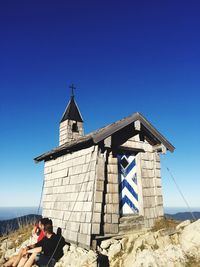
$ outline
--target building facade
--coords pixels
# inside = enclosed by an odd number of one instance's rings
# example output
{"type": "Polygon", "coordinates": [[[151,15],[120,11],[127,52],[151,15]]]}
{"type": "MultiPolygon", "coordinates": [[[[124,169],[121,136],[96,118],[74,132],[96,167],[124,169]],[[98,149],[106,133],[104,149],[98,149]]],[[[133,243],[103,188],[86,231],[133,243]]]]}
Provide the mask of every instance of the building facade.
{"type": "Polygon", "coordinates": [[[163,216],[163,202],[161,178],[160,153],[166,153],[167,150],[174,152],[174,147],[166,138],[158,132],[142,114],[137,113],[84,136],[84,130],[83,119],[73,96],[72,96],[62,117],[60,124],[60,131],[59,146],[50,151],[35,158],[36,162],[44,161],[44,179],[43,202],[42,206],[43,210],[43,216],[52,218],[55,228],[61,227],[63,235],[67,241],[72,242],[84,247],[89,248],[99,238],[122,233],[127,232],[133,229],[140,229],[144,227],[152,227],[157,219],[163,216]]]}

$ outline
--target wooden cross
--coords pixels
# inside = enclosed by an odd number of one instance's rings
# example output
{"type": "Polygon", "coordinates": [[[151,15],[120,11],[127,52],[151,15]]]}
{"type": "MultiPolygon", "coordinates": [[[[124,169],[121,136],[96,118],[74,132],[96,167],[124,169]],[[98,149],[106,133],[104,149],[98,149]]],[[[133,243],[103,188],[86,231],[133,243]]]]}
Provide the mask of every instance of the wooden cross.
{"type": "Polygon", "coordinates": [[[74,97],[74,90],[77,88],[73,85],[75,84],[71,84],[69,87],[71,90],[71,97],[74,97]]]}

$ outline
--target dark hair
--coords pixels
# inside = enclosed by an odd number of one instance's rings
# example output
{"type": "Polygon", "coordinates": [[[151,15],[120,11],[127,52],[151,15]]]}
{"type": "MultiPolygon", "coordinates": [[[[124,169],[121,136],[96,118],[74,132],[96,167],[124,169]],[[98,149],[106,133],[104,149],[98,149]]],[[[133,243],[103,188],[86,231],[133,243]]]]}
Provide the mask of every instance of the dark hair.
{"type": "Polygon", "coordinates": [[[41,224],[45,225],[44,226],[48,224],[52,225],[52,220],[48,218],[43,218],[40,220],[41,224]]]}
{"type": "Polygon", "coordinates": [[[44,227],[44,231],[48,233],[48,234],[52,234],[53,232],[53,226],[50,224],[46,224],[44,227]]]}

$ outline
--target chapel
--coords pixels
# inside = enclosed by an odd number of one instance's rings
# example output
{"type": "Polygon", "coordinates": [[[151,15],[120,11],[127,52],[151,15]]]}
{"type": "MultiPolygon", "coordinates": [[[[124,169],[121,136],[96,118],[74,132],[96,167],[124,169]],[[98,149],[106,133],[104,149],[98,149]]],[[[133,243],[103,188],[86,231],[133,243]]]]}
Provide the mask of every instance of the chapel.
{"type": "Polygon", "coordinates": [[[168,151],[173,152],[175,148],[141,113],[136,112],[131,115],[88,134],[84,135],[84,123],[82,115],[76,102],[73,93],[60,121],[59,134],[59,145],[51,150],[35,158],[36,162],[44,161],[44,187],[42,199],[42,216],[51,218],[55,228],[60,227],[66,240],[86,248],[89,248],[95,244],[98,239],[121,234],[126,233],[134,229],[150,228],[154,225],[155,221],[163,216],[163,201],[161,176],[160,153],[164,154],[168,151]]]}

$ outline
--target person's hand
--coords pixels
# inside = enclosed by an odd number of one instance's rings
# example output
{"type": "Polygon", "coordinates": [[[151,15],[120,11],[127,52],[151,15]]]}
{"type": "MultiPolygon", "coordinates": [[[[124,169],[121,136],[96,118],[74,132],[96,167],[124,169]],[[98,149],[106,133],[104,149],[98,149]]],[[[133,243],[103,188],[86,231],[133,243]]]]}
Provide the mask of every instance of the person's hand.
{"type": "Polygon", "coordinates": [[[23,256],[27,255],[27,252],[29,248],[27,247],[25,247],[22,252],[22,256],[23,256]]]}

